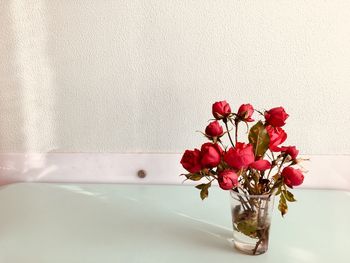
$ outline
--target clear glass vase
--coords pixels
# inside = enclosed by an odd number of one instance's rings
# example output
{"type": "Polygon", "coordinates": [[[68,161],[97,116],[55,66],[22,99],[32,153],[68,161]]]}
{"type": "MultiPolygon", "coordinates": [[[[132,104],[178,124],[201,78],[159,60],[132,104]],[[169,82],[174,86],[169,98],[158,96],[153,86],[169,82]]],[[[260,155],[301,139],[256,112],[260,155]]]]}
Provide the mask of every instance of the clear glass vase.
{"type": "Polygon", "coordinates": [[[270,226],[274,203],[274,193],[267,195],[249,195],[238,193],[232,190],[230,192],[233,229],[233,239],[235,247],[239,250],[247,254],[258,255],[266,252],[268,248],[270,226]]]}

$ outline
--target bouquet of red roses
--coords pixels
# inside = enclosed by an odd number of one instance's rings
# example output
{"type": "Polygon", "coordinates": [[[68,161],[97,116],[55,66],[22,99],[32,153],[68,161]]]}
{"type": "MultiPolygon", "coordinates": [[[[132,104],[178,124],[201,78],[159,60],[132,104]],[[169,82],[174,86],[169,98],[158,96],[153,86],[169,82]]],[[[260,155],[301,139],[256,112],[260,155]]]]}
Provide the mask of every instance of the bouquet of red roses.
{"type": "Polygon", "coordinates": [[[248,195],[264,195],[273,193],[280,196],[279,209],[283,215],[288,211],[287,201],[291,202],[295,201],[294,195],[288,190],[303,183],[304,177],[301,170],[294,167],[302,160],[297,158],[299,152],[295,146],[281,146],[288,136],[282,128],[289,116],[281,106],[262,112],[255,110],[251,104],[242,104],[236,113],[232,111],[230,106],[225,100],[212,104],[212,113],[215,119],[210,122],[203,134],[210,141],[203,144],[200,149],[186,150],[181,159],[181,165],[190,173],[184,174],[188,180],[197,181],[204,179],[209,180],[196,186],[200,191],[201,198],[205,199],[208,195],[208,190],[214,180],[218,181],[219,186],[224,190],[229,190],[248,195]],[[238,129],[241,124],[246,124],[248,136],[248,143],[242,142],[238,139],[238,129]],[[249,123],[254,122],[253,116],[254,111],[265,119],[257,121],[249,130],[249,123]],[[225,146],[223,139],[226,134],[229,147],[225,146]]]}

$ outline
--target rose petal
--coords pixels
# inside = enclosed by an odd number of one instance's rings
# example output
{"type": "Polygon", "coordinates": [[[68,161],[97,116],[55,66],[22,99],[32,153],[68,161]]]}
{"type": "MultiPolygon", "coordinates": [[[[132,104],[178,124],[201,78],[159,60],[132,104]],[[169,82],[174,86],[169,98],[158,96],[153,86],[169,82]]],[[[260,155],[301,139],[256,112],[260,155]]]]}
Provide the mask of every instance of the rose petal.
{"type": "Polygon", "coordinates": [[[266,170],[271,168],[271,163],[269,161],[265,160],[259,160],[257,161],[256,161],[250,164],[250,167],[257,170],[262,171],[266,170]]]}

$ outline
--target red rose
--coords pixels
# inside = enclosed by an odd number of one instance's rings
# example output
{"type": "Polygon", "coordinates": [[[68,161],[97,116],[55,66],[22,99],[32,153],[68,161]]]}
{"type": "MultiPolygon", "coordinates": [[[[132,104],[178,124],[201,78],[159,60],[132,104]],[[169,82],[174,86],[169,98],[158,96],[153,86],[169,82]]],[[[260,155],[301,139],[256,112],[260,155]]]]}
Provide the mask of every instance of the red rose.
{"type": "Polygon", "coordinates": [[[250,167],[257,170],[262,171],[266,170],[271,168],[271,163],[269,161],[265,160],[261,160],[263,159],[256,161],[250,164],[250,167]]]}
{"type": "Polygon", "coordinates": [[[254,112],[254,109],[252,105],[248,104],[242,104],[239,109],[237,114],[242,121],[248,122],[252,122],[255,120],[251,118],[251,117],[254,112]]]}
{"type": "Polygon", "coordinates": [[[265,118],[267,123],[275,127],[281,127],[285,125],[285,122],[286,120],[289,116],[285,111],[283,107],[275,107],[277,108],[269,109],[271,110],[265,112],[265,118]]]}
{"type": "Polygon", "coordinates": [[[282,146],[281,149],[281,151],[286,153],[286,154],[290,155],[292,159],[296,159],[297,155],[298,157],[299,150],[297,150],[295,146],[282,146]]]}
{"type": "Polygon", "coordinates": [[[213,121],[207,126],[205,130],[205,134],[210,137],[218,137],[222,135],[223,133],[223,129],[221,125],[220,125],[218,121],[213,121]]]}
{"type": "Polygon", "coordinates": [[[279,127],[274,127],[270,125],[266,127],[266,129],[269,135],[270,140],[269,147],[270,150],[276,152],[281,151],[281,147],[277,147],[284,142],[287,138],[287,135],[283,129],[279,127]]]}
{"type": "Polygon", "coordinates": [[[253,150],[253,146],[250,144],[248,144],[237,142],[235,148],[230,148],[227,152],[224,157],[225,162],[232,167],[237,169],[246,168],[252,163],[253,163],[255,158],[254,155],[253,150]]]}
{"type": "Polygon", "coordinates": [[[201,165],[200,161],[201,159],[201,154],[199,150],[198,149],[194,149],[193,151],[189,150],[186,150],[182,157],[182,158],[180,162],[185,169],[191,173],[196,173],[200,171],[201,169],[201,165]]]}
{"type": "Polygon", "coordinates": [[[212,112],[213,116],[217,119],[222,119],[228,117],[231,113],[231,109],[229,104],[225,101],[221,101],[219,102],[215,102],[212,106],[212,112]]]}
{"type": "Polygon", "coordinates": [[[202,167],[207,168],[211,168],[215,167],[219,164],[221,160],[222,150],[218,144],[208,143],[206,143],[202,145],[201,150],[201,157],[202,155],[201,161],[202,167]]]}
{"type": "Polygon", "coordinates": [[[287,166],[289,167],[285,167],[282,172],[282,177],[284,177],[284,181],[286,184],[287,185],[292,188],[293,186],[297,186],[302,184],[304,179],[304,175],[302,174],[301,170],[292,168],[293,167],[287,166]]]}
{"type": "Polygon", "coordinates": [[[234,171],[230,170],[224,170],[218,174],[218,181],[220,188],[222,188],[224,190],[229,190],[237,186],[238,184],[238,176],[234,171]]]}

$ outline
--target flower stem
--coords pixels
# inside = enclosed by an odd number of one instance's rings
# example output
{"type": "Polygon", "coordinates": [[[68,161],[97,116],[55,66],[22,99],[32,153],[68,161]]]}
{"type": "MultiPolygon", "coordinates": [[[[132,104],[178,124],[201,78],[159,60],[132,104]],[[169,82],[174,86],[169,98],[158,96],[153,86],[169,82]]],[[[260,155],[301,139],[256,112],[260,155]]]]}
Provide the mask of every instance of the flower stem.
{"type": "Polygon", "coordinates": [[[258,215],[258,219],[257,224],[259,225],[263,225],[264,228],[253,250],[253,254],[254,256],[257,252],[258,247],[264,242],[268,242],[269,228],[270,227],[267,221],[268,205],[270,204],[266,203],[270,201],[266,201],[264,208],[263,221],[264,222],[260,222],[261,218],[261,209],[262,211],[261,204],[261,200],[259,200],[258,215]]]}
{"type": "Polygon", "coordinates": [[[226,119],[222,120],[224,121],[228,136],[231,143],[232,147],[235,147],[232,139],[230,134],[228,126],[227,121],[226,119]]]}
{"type": "Polygon", "coordinates": [[[264,241],[266,242],[267,240],[266,234],[268,234],[265,232],[269,231],[267,229],[269,228],[265,226],[265,227],[262,234],[260,238],[257,242],[254,249],[253,250],[253,255],[255,255],[260,244],[264,241]]]}
{"type": "Polygon", "coordinates": [[[279,174],[286,159],[286,156],[284,157],[283,158],[280,165],[278,169],[278,172],[277,173],[279,174]]]}
{"type": "MultiPolygon", "coordinates": [[[[236,192],[237,192],[237,195],[240,201],[242,206],[245,211],[252,211],[248,204],[250,202],[246,202],[242,197],[242,195],[241,197],[237,188],[236,189],[232,189],[236,192]]],[[[240,189],[242,190],[241,187],[240,189]]]]}
{"type": "Polygon", "coordinates": [[[242,206],[244,202],[249,211],[253,212],[254,211],[253,206],[253,205],[250,201],[248,196],[246,196],[244,189],[241,187],[239,187],[239,188],[245,196],[246,197],[246,201],[240,196],[239,196],[242,203],[242,206]]]}
{"type": "Polygon", "coordinates": [[[238,123],[240,122],[236,121],[235,122],[235,141],[236,145],[238,141],[238,123]]]}

